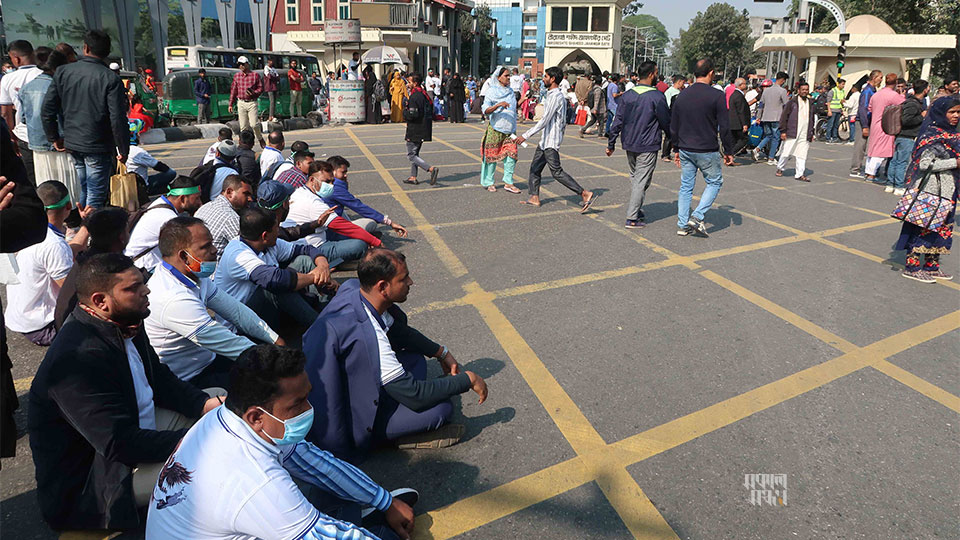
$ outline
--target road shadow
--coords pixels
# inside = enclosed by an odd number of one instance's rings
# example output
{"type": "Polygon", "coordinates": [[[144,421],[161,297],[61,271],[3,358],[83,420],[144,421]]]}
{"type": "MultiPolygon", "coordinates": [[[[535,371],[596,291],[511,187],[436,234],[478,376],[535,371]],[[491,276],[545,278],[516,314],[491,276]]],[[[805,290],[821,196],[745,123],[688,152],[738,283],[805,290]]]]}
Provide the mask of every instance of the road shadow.
{"type": "Polygon", "coordinates": [[[743,218],[741,214],[737,213],[732,206],[722,205],[712,209],[706,213],[704,221],[710,225],[707,232],[712,233],[723,230],[731,226],[738,226],[742,225],[743,218]]]}

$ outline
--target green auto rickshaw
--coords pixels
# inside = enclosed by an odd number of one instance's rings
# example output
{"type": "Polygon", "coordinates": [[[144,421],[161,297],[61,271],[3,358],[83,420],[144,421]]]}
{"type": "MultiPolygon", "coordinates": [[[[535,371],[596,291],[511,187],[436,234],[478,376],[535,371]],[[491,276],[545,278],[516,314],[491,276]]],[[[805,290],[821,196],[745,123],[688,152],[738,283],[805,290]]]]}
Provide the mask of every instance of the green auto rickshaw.
{"type": "MultiPolygon", "coordinates": [[[[178,68],[171,71],[163,80],[163,96],[161,104],[161,113],[168,118],[173,125],[182,126],[194,124],[197,119],[197,105],[193,90],[194,84],[199,77],[198,72],[199,68],[178,68]]],[[[210,67],[205,69],[206,77],[213,89],[210,101],[210,116],[212,121],[223,123],[236,118],[236,114],[228,111],[230,92],[233,78],[239,69],[210,67]]],[[[287,77],[280,77],[275,110],[277,118],[290,118],[290,92],[287,77]]],[[[260,118],[266,120],[269,112],[269,98],[263,93],[258,100],[258,113],[260,118]]],[[[301,95],[302,107],[303,112],[313,111],[313,97],[308,88],[301,95]]]]}

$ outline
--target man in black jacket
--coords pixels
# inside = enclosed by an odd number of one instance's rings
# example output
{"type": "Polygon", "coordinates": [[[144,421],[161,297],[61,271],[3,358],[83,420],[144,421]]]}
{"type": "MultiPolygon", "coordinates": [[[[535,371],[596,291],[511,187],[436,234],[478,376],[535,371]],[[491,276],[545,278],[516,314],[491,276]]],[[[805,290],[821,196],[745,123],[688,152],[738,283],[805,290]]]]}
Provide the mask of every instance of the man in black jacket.
{"type": "Polygon", "coordinates": [[[139,526],[137,507],[147,504],[161,467],[194,420],[220,404],[220,398],[212,398],[178,378],[158,360],[141,325],[149,312],[146,286],[142,275],[130,259],[116,252],[92,256],[81,263],[77,282],[79,303],[58,334],[40,366],[29,393],[28,430],[36,470],[37,490],[42,516],[53,529],[127,529],[139,526]]]}
{"type": "Polygon", "coordinates": [[[407,122],[405,137],[408,158],[411,163],[411,176],[403,182],[411,184],[418,184],[417,172],[418,167],[430,173],[430,184],[434,186],[439,171],[438,167],[427,164],[419,155],[423,142],[432,141],[432,119],[433,113],[432,96],[428,96],[426,92],[422,87],[422,76],[414,73],[410,78],[410,94],[403,119],[407,122]]]}
{"type": "Polygon", "coordinates": [[[749,106],[745,97],[745,92],[747,88],[746,80],[742,78],[737,78],[734,83],[735,89],[729,99],[729,112],[730,130],[733,140],[733,145],[732,154],[735,156],[741,153],[747,145],[749,140],[748,133],[751,118],[749,106]]]}
{"type": "Polygon", "coordinates": [[[129,129],[126,115],[129,105],[122,81],[104,62],[111,50],[110,37],[100,30],[90,30],[85,34],[83,50],[84,55],[80,60],[57,69],[43,103],[42,120],[46,136],[58,151],[68,150],[73,154],[79,182],[82,188],[78,207],[100,208],[105,205],[109,197],[109,179],[115,166],[115,158],[126,161],[129,145],[129,129]],[[61,116],[63,121],[62,133],[58,121],[61,116]]]}
{"type": "Polygon", "coordinates": [[[924,101],[929,92],[929,85],[927,81],[920,79],[913,83],[913,94],[908,94],[901,106],[901,130],[895,138],[894,153],[888,167],[888,173],[891,183],[885,188],[885,192],[891,192],[898,196],[902,196],[906,190],[905,179],[906,169],[918,134],[926,113],[924,101]]]}

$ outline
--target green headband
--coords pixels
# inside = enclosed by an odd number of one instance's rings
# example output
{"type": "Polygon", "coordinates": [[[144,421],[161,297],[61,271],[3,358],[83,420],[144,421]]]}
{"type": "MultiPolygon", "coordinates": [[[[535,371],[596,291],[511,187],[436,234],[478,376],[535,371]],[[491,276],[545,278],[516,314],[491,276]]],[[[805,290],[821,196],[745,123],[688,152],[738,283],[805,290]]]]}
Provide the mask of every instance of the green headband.
{"type": "Polygon", "coordinates": [[[58,209],[64,207],[70,203],[70,198],[69,194],[58,202],[54,204],[44,206],[44,209],[48,210],[51,209],[58,209]]]}
{"type": "Polygon", "coordinates": [[[167,194],[169,196],[179,196],[190,195],[200,193],[200,186],[193,186],[191,187],[171,188],[167,194]]]}
{"type": "Polygon", "coordinates": [[[275,210],[281,207],[286,200],[286,198],[285,198],[276,204],[271,206],[265,206],[262,200],[258,200],[258,205],[263,208],[266,209],[271,210],[275,210]]]}

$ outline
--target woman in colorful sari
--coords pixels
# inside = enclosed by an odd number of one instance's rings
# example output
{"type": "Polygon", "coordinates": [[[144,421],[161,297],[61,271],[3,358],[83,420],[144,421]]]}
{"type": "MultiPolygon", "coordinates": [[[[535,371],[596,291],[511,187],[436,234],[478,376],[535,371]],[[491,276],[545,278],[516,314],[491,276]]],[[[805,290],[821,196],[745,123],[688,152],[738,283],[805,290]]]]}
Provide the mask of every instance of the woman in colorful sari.
{"type": "Polygon", "coordinates": [[[513,185],[513,173],[518,156],[517,146],[512,137],[516,133],[517,109],[516,97],[509,85],[510,71],[499,65],[491,76],[489,87],[484,97],[483,112],[490,120],[482,139],[481,148],[482,159],[481,172],[481,185],[491,192],[495,192],[494,175],[498,163],[502,161],[504,169],[503,181],[505,190],[518,195],[521,191],[513,185]]]}
{"type": "Polygon", "coordinates": [[[403,109],[405,97],[408,97],[407,89],[407,85],[399,70],[395,70],[392,75],[389,89],[391,97],[391,110],[390,117],[392,123],[399,123],[403,121],[403,109]]]}
{"type": "Polygon", "coordinates": [[[956,131],[960,114],[960,97],[953,95],[940,98],[930,107],[914,147],[906,180],[908,186],[915,187],[929,169],[931,173],[924,191],[928,193],[937,193],[938,183],[940,196],[953,201],[954,207],[946,217],[942,226],[935,230],[928,230],[908,222],[903,223],[900,236],[893,250],[907,250],[906,266],[901,276],[925,283],[935,283],[937,279],[948,280],[953,278],[940,269],[940,256],[948,253],[952,243],[958,190],[960,186],[960,135],[956,131]]]}

